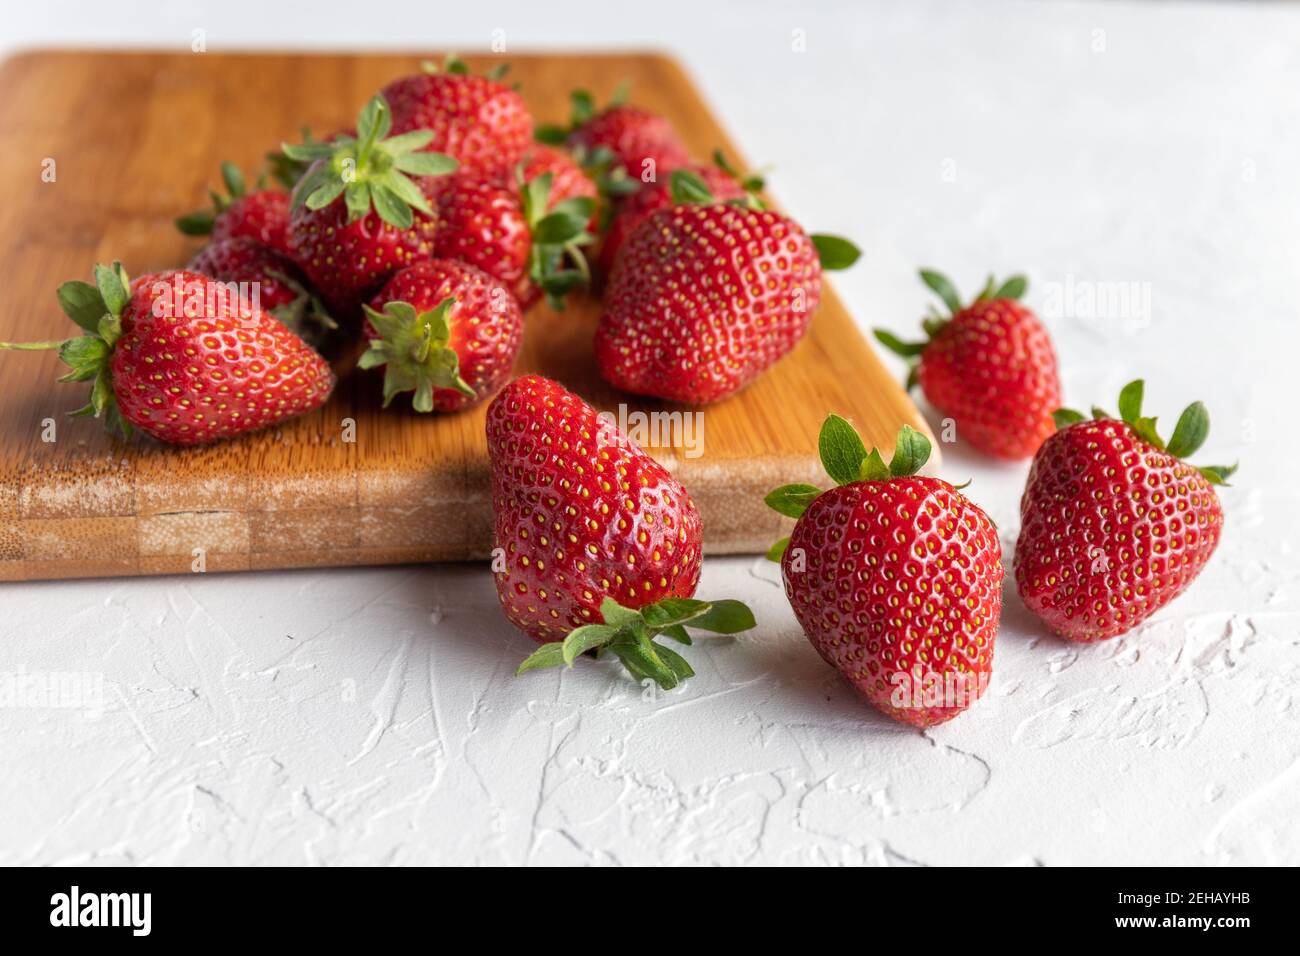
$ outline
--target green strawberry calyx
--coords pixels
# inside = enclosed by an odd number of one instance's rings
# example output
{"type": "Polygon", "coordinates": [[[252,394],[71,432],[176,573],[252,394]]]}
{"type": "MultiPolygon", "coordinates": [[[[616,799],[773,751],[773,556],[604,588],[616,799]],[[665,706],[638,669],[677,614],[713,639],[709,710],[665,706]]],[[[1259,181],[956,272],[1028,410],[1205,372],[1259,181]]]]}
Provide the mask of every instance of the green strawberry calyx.
{"type": "Polygon", "coordinates": [[[458,353],[448,345],[450,337],[449,313],[456,303],[455,297],[446,297],[432,310],[420,312],[407,301],[386,302],[381,313],[364,304],[365,313],[379,337],[370,340],[369,347],[359,358],[358,367],[364,369],[384,366],[383,404],[386,408],[396,395],[403,392],[413,392],[412,405],[417,412],[432,412],[434,389],[451,389],[471,398],[477,394],[460,375],[458,353]]]}
{"type": "Polygon", "coordinates": [[[60,359],[71,370],[58,381],[65,382],[91,381],[90,401],[70,415],[103,417],[110,430],[118,429],[126,439],[132,435],[131,425],[120,413],[113,389],[111,358],[115,344],[122,334],[121,315],[130,298],[130,279],[119,261],[109,266],[98,263],[94,268],[95,285],[75,280],[63,283],[56,293],[63,312],[86,333],[66,340],[23,343],[0,342],[0,348],[27,351],[58,350],[60,359]]]}
{"type": "Polygon", "coordinates": [[[550,145],[562,145],[572,133],[603,112],[626,104],[630,90],[630,83],[625,81],[617,87],[604,108],[599,107],[595,98],[588,90],[576,89],[570,92],[571,115],[568,124],[542,124],[535,129],[534,137],[537,141],[550,145]]]}
{"type": "MultiPolygon", "coordinates": [[[[762,174],[745,175],[732,164],[721,149],[715,149],[712,155],[714,166],[736,182],[745,194],[742,198],[727,201],[732,204],[760,210],[768,208],[759,195],[766,184],[762,174]]],[[[704,179],[690,169],[678,169],[671,172],[669,182],[671,199],[674,204],[711,204],[717,201],[704,179]]]]}
{"type": "Polygon", "coordinates": [[[587,228],[596,210],[596,201],[590,197],[572,197],[563,200],[548,209],[553,173],[546,172],[526,183],[521,165],[515,170],[523,211],[531,236],[528,264],[528,278],[541,289],[550,305],[557,310],[563,310],[565,296],[576,288],[590,284],[591,274],[583,249],[596,240],[587,228]]]}
{"type": "Polygon", "coordinates": [[[638,609],[627,608],[606,597],[599,608],[603,623],[585,625],[572,630],[564,640],[543,644],[519,665],[516,675],[532,670],[560,666],[571,667],[578,656],[594,650],[597,659],[606,655],[616,656],[637,681],[652,680],[662,689],[669,690],[695,674],[688,662],[675,651],[654,639],[661,636],[684,645],[692,644],[688,628],[727,635],[752,629],[756,624],[752,611],[743,603],[735,600],[705,601],[682,598],[666,598],[638,609]]]}
{"type": "MultiPolygon", "coordinates": [[[[1202,401],[1195,401],[1184,409],[1168,442],[1162,439],[1157,429],[1157,418],[1143,416],[1144,380],[1137,379],[1122,387],[1118,400],[1119,418],[1133,430],[1141,440],[1156,449],[1179,459],[1185,459],[1198,451],[1208,437],[1209,427],[1209,413],[1202,401]]],[[[1091,419],[1075,410],[1064,407],[1053,412],[1053,418],[1059,431],[1088,420],[1113,420],[1116,418],[1095,405],[1091,410],[1091,419]]],[[[1196,466],[1198,471],[1213,485],[1227,485],[1227,479],[1236,472],[1238,465],[1228,466],[1196,466]]]]}
{"type": "MultiPolygon", "coordinates": [[[[233,203],[247,195],[246,181],[243,172],[234,163],[222,162],[220,168],[222,180],[226,190],[225,194],[210,189],[211,208],[196,211],[174,220],[175,225],[184,235],[199,236],[211,234],[217,216],[228,209],[233,203]]],[[[264,187],[264,182],[260,177],[254,187],[259,190],[264,187]]]]}
{"type": "MultiPolygon", "coordinates": [[[[471,71],[466,63],[455,53],[449,51],[440,64],[435,58],[422,61],[421,66],[422,72],[429,74],[446,74],[460,76],[466,76],[471,75],[471,71]]],[[[488,79],[499,82],[507,75],[510,69],[510,64],[504,61],[495,64],[482,74],[488,79]]]]}
{"type": "MultiPolygon", "coordinates": [[[[877,328],[873,330],[874,337],[888,349],[908,361],[908,373],[905,384],[909,390],[916,385],[920,358],[933,340],[955,316],[969,306],[964,305],[954,284],[943,274],[931,269],[920,269],[919,274],[924,284],[938,295],[948,310],[948,316],[944,315],[931,305],[921,323],[927,337],[924,341],[913,342],[903,341],[887,329],[877,328]]],[[[1018,301],[1027,290],[1028,279],[1018,274],[998,283],[990,273],[984,286],[970,305],[999,300],[1018,301]]]]}
{"type": "Polygon", "coordinates": [[[766,183],[763,171],[752,173],[744,173],[732,164],[721,148],[715,148],[711,156],[714,165],[722,172],[731,178],[748,194],[755,197],[765,188],[766,183]]]}
{"type": "Polygon", "coordinates": [[[328,332],[336,331],[339,326],[320,297],[302,283],[291,276],[277,269],[268,269],[266,273],[296,294],[293,301],[269,309],[269,313],[300,337],[307,339],[314,344],[328,332]]]}
{"type": "MultiPolygon", "coordinates": [[[[291,158],[282,149],[267,152],[264,157],[271,176],[282,186],[291,192],[311,166],[311,161],[291,158]]],[[[321,144],[316,141],[309,126],[303,125],[300,130],[303,142],[294,146],[317,146],[321,144]]]]}
{"type": "MultiPolygon", "coordinates": [[[[844,270],[856,263],[862,252],[852,241],[842,237],[826,234],[810,234],[809,238],[815,247],[822,269],[828,271],[844,270]]],[[[674,205],[694,204],[705,205],[716,203],[716,198],[702,177],[688,169],[677,169],[670,174],[670,194],[674,205]]],[[[761,210],[768,208],[754,191],[747,187],[745,198],[728,200],[726,204],[761,210]]],[[[732,175],[738,175],[727,163],[720,151],[715,151],[715,161],[720,161],[720,167],[732,175]]],[[[764,180],[757,177],[737,180],[743,185],[756,183],[760,189],[764,180]]]]}
{"type": "Polygon", "coordinates": [[[391,111],[385,99],[377,94],[359,111],[356,136],[342,135],[330,143],[283,144],[283,153],[290,159],[314,164],[293,189],[292,205],[320,210],[341,199],[346,205],[348,223],[361,219],[373,209],[385,223],[403,230],[412,226],[414,209],[430,217],[434,214],[425,195],[410,176],[439,176],[456,170],[457,160],[440,153],[420,151],[435,137],[432,130],[420,129],[390,137],[391,111]]]}
{"type": "MultiPolygon", "coordinates": [[[[929,459],[932,447],[926,436],[907,425],[901,427],[896,438],[894,453],[887,465],[878,447],[868,450],[854,426],[842,417],[832,414],[823,422],[818,441],[820,459],[827,473],[839,487],[861,481],[885,481],[917,474],[929,459]]],[[[784,516],[799,519],[815,499],[823,493],[822,489],[812,485],[797,483],[777,487],[765,497],[764,502],[770,508],[784,516]]],[[[789,543],[789,537],[785,537],[774,544],[767,554],[769,560],[780,561],[789,543]]]]}
{"type": "Polygon", "coordinates": [[[593,148],[580,144],[573,147],[569,152],[573,159],[593,182],[599,195],[606,200],[602,207],[602,230],[607,227],[608,221],[613,215],[615,201],[638,191],[643,183],[628,174],[625,167],[618,160],[612,149],[604,145],[593,148]]]}

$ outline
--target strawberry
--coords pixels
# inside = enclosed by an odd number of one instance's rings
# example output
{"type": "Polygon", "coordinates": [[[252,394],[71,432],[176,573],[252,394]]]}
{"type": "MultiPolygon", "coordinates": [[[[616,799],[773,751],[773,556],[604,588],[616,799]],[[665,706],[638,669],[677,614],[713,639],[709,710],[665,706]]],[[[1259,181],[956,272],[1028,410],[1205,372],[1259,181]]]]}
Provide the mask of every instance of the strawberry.
{"type": "Polygon", "coordinates": [[[625,200],[611,219],[602,241],[598,262],[601,270],[606,275],[610,274],[619,251],[629,235],[656,210],[690,202],[699,203],[749,201],[756,206],[762,206],[753,195],[764,186],[761,177],[741,177],[730,167],[720,150],[714,153],[714,164],[695,164],[672,171],[668,179],[646,185],[625,200]]]}
{"type": "Polygon", "coordinates": [[[740,389],[790,350],[804,334],[819,300],[822,268],[845,268],[858,258],[858,250],[845,240],[827,236],[808,236],[797,223],[774,212],[724,204],[673,206],[651,214],[627,239],[606,289],[603,312],[595,336],[595,353],[601,375],[614,386],[629,392],[696,404],[715,401],[740,389]]]}
{"type": "Polygon", "coordinates": [[[453,156],[464,171],[478,175],[487,175],[514,167],[529,147],[532,139],[532,118],[524,101],[517,91],[499,81],[506,68],[504,64],[486,77],[470,75],[464,64],[454,57],[448,57],[442,69],[436,63],[425,63],[425,73],[400,78],[387,85],[380,93],[392,107],[393,132],[400,134],[415,130],[429,130],[433,133],[425,148],[453,156]]]}
{"type": "Polygon", "coordinates": [[[539,141],[553,144],[566,143],[572,149],[592,154],[607,149],[632,180],[651,182],[690,162],[689,153],[676,131],[665,117],[652,112],[624,104],[625,91],[618,91],[605,109],[598,112],[593,97],[586,91],[578,90],[571,93],[572,113],[568,127],[550,125],[539,128],[537,134],[539,141]]]}
{"type": "Polygon", "coordinates": [[[1208,435],[1209,419],[1204,405],[1197,401],[1183,411],[1167,444],[1158,435],[1155,418],[1142,417],[1143,381],[1127,384],[1119,396],[1120,421],[1095,408],[1093,420],[1063,408],[1055,416],[1061,428],[1041,445],[1033,461],[1021,504],[1021,527],[1015,555],[1015,574],[1020,597],[1052,630],[1069,640],[1087,642],[1113,637],[1131,630],[1184,591],[1209,560],[1219,541],[1224,518],[1214,485],[1223,484],[1237,467],[1193,466],[1182,460],[1197,451],[1208,435]]]}
{"type": "Polygon", "coordinates": [[[508,377],[522,341],[523,320],[517,301],[501,283],[471,265],[447,260],[424,260],[395,274],[366,309],[369,348],[358,361],[361,368],[385,366],[384,403],[386,407],[398,392],[412,391],[415,411],[453,411],[473,405],[496,391],[508,377]]]}
{"type": "Polygon", "coordinates": [[[753,625],[752,616],[736,602],[690,602],[699,581],[702,539],[699,512],[688,494],[666,469],[640,450],[611,420],[554,381],[530,375],[511,382],[488,407],[487,431],[497,552],[496,585],[506,618],[535,640],[546,643],[519,670],[572,662],[577,653],[603,647],[619,658],[638,679],[649,677],[668,688],[691,673],[679,655],[651,640],[658,633],[689,644],[682,624],[729,633],[753,625]]]}
{"type": "Polygon", "coordinates": [[[534,180],[507,186],[497,178],[486,178],[460,173],[442,180],[435,191],[439,224],[435,237],[435,254],[440,258],[461,260],[483,270],[511,289],[525,309],[544,293],[554,308],[562,308],[564,295],[588,280],[587,264],[580,248],[593,240],[586,228],[595,210],[595,200],[586,195],[551,202],[553,173],[547,171],[534,180]]]}
{"type": "MultiPolygon", "coordinates": [[[[515,169],[502,171],[496,178],[497,184],[515,189],[522,201],[524,185],[538,179],[545,174],[551,174],[551,184],[548,195],[546,211],[553,211],[558,204],[566,199],[587,198],[595,205],[600,197],[597,184],[575,157],[562,150],[539,143],[533,144],[515,169]]],[[[587,223],[587,231],[595,234],[598,226],[595,211],[587,223]]]]}
{"type": "Polygon", "coordinates": [[[239,293],[254,297],[257,306],[274,316],[299,335],[320,336],[324,331],[338,328],[321,301],[308,289],[298,267],[287,258],[249,238],[238,237],[212,242],[201,250],[186,267],[188,271],[197,272],[221,281],[240,285],[239,293]]]}
{"type": "Polygon", "coordinates": [[[832,414],[822,427],[818,444],[823,464],[837,486],[825,492],[811,485],[785,485],[768,494],[766,503],[781,514],[798,519],[790,537],[775,544],[768,557],[780,561],[786,594],[801,626],[815,649],[881,712],[904,723],[924,728],[953,718],[982,695],[989,679],[1001,608],[1002,562],[997,530],[986,514],[946,481],[915,475],[930,456],[930,441],[909,427],[901,428],[888,466],[877,448],[868,453],[853,426],[832,414]]]}
{"type": "Polygon", "coordinates": [[[388,105],[377,95],[362,109],[357,122],[358,136],[340,136],[331,143],[285,144],[284,150],[289,159],[313,162],[294,190],[289,236],[293,257],[335,312],[350,314],[392,274],[418,260],[432,258],[436,219],[431,200],[435,178],[455,169],[455,160],[437,153],[419,152],[434,136],[430,130],[415,130],[388,138],[391,122],[388,105]]]}
{"type": "Polygon", "coordinates": [[[221,174],[227,190],[226,196],[211,190],[212,210],[202,210],[174,220],[177,226],[184,234],[210,236],[212,242],[241,237],[252,239],[282,255],[289,255],[288,232],[290,201],[287,193],[259,188],[250,193],[246,191],[245,179],[239,168],[228,162],[221,165],[221,174]]]}
{"type": "Polygon", "coordinates": [[[67,341],[0,345],[5,348],[59,350],[60,357],[72,370],[62,381],[93,381],[90,403],[74,414],[101,416],[129,437],[133,425],[160,441],[181,445],[199,444],[255,431],[320,407],[331,392],[335,379],[327,363],[289,329],[220,282],[194,272],[176,270],[143,276],[131,282],[119,263],[95,266],[96,285],[67,281],[57,291],[62,310],[87,333],[67,341]]]}
{"type": "Polygon", "coordinates": [[[883,328],[874,332],[880,342],[912,363],[907,386],[919,383],[928,401],[943,415],[954,419],[958,433],[976,449],[999,458],[1014,460],[1030,457],[1053,430],[1052,412],[1062,403],[1056,359],[1048,332],[1035,314],[1018,302],[1027,287],[1026,279],[1018,275],[995,287],[992,276],[974,302],[964,307],[953,285],[939,273],[922,269],[921,279],[942,298],[952,314],[946,318],[934,311],[922,323],[929,338],[926,342],[904,343],[883,328]]]}
{"type": "Polygon", "coordinates": [[[504,185],[517,186],[519,182],[530,182],[547,173],[552,177],[548,200],[548,211],[563,200],[586,197],[596,201],[598,194],[596,185],[581,164],[566,151],[538,143],[531,145],[521,161],[522,167],[519,176],[510,171],[500,177],[504,185]]]}

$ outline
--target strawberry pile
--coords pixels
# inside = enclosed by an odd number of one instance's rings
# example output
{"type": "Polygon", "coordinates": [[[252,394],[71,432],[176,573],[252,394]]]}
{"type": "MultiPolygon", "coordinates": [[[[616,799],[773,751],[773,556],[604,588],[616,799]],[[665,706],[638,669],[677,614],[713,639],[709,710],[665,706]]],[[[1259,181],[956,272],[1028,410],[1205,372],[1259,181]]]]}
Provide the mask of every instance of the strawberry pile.
{"type": "MultiPolygon", "coordinates": [[[[696,599],[705,542],[701,516],[687,488],[588,403],[557,382],[530,374],[510,381],[534,302],[557,308],[582,287],[602,292],[592,351],[600,377],[623,392],[692,405],[720,402],[744,388],[795,347],[816,317],[823,271],[851,266],[860,253],[847,239],[812,233],[762,200],[763,179],[738,172],[719,151],[702,163],[664,116],[628,104],[620,93],[604,108],[577,90],[567,125],[536,125],[520,90],[502,82],[502,69],[477,77],[453,57],[387,84],[362,106],[353,126],[267,154],[274,187],[224,163],[209,208],[177,219],[181,232],[208,240],[184,266],[130,277],[120,263],[95,265],[94,283],[64,282],[59,306],[82,334],[0,348],[57,350],[72,382],[90,382],[90,399],[78,413],[182,447],[229,439],[319,410],[334,389],[336,371],[321,354],[354,354],[389,406],[400,394],[417,413],[454,414],[485,402],[494,532],[493,575],[505,618],[540,645],[518,671],[573,665],[580,656],[618,660],[634,678],[670,690],[694,673],[672,644],[691,645],[692,633],[734,634],[756,626],[752,612],[739,601],[696,599]]],[[[1051,629],[1070,641],[1096,641],[1128,632],[1182,593],[1213,556],[1225,520],[1216,490],[1235,469],[1187,464],[1208,436],[1208,413],[1199,401],[1184,410],[1167,443],[1142,410],[1143,382],[1124,387],[1116,415],[1064,411],[1055,351],[1046,327],[1023,302],[1025,278],[988,283],[967,303],[940,273],[923,269],[921,279],[946,305],[923,318],[924,341],[908,342],[880,328],[877,339],[909,362],[908,379],[972,449],[1002,460],[1032,459],[1013,564],[1019,599],[1051,629]]],[[[921,728],[953,718],[979,700],[990,679],[1002,605],[1003,560],[997,531],[986,513],[956,486],[919,473],[931,454],[930,439],[905,425],[888,451],[867,447],[849,422],[830,414],[816,439],[832,488],[785,484],[766,503],[795,524],[771,551],[796,618],[816,651],[883,714],[921,728]]]]}

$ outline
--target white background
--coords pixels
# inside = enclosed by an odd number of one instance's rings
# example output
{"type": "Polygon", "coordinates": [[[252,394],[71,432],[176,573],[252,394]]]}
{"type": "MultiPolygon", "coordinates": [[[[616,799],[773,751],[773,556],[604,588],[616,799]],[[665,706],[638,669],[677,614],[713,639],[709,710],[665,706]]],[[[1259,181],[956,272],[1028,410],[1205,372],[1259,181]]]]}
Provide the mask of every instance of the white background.
{"type": "MultiPolygon", "coordinates": [[[[745,3],[547,4],[313,3],[19,4],[6,9],[0,47],[101,44],[188,47],[192,29],[206,29],[209,47],[484,48],[499,27],[513,49],[663,47],[681,57],[750,159],[773,164],[772,191],[807,224],[855,237],[865,260],[835,281],[859,321],[911,332],[927,300],[914,268],[940,266],[971,291],[988,271],[1029,273],[1029,303],[1043,310],[1052,288],[1131,282],[1150,295],[1150,314],[1049,315],[1070,402],[1111,404],[1124,381],[1145,374],[1149,405],[1168,423],[1189,400],[1205,398],[1215,423],[1201,462],[1241,461],[1220,550],[1190,592],[1134,633],[1098,646],[1076,648],[1047,635],[1008,589],[991,690],[971,712],[926,734],[891,723],[862,705],[801,637],[770,565],[750,559],[709,560],[700,594],[748,599],[762,622],[755,636],[692,648],[697,677],[673,695],[646,695],[609,667],[584,661],[571,672],[511,676],[531,645],[500,618],[489,574],[482,567],[415,567],[0,586],[0,672],[103,674],[104,714],[13,706],[0,714],[0,863],[138,862],[983,863],[1300,863],[1300,634],[1294,417],[1300,212],[1300,8],[1278,4],[745,3]],[[805,30],[806,53],[792,52],[793,30],[805,30]]],[[[996,518],[1009,562],[1026,466],[991,466],[959,446],[946,449],[945,473],[996,518]]]]}

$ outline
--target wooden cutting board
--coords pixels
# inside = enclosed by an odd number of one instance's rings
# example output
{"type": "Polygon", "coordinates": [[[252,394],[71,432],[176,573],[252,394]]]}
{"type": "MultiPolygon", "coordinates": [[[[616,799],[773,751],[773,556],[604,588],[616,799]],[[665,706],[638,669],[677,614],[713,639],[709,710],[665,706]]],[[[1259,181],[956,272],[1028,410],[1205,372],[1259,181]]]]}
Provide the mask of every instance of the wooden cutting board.
{"type": "MultiPolygon", "coordinates": [[[[85,401],[84,386],[56,383],[62,368],[54,353],[0,353],[0,580],[461,560],[486,557],[492,545],[483,406],[455,416],[421,416],[396,408],[380,411],[378,373],[352,372],[346,359],[335,364],[341,381],[331,401],[317,413],[245,439],[182,451],[139,437],[123,443],[92,419],[65,417],[85,401]]],[[[53,292],[64,279],[89,279],[93,262],[120,259],[132,275],[182,265],[197,247],[173,228],[173,217],[203,205],[223,158],[256,169],[264,153],[308,125],[319,134],[350,123],[360,105],[385,82],[417,69],[423,55],[237,55],[67,51],[25,53],[0,65],[0,341],[42,340],[70,335],[76,328],[60,314],[53,292]]],[[[885,371],[829,288],[802,345],[747,390],[703,411],[699,454],[663,446],[648,449],[678,475],[701,508],[707,552],[736,553],[763,551],[787,522],[762,506],[762,496],[779,482],[823,480],[815,452],[819,424],[830,411],[854,420],[867,440],[888,449],[900,424],[926,425],[893,376],[885,371]]],[[[535,117],[541,122],[567,119],[569,89],[584,86],[603,100],[624,80],[632,81],[632,101],[666,114],[701,158],[719,146],[744,163],[676,62],[658,54],[509,56],[535,117]]],[[[537,372],[560,380],[600,408],[629,413],[684,410],[614,393],[596,375],[590,345],[600,307],[594,300],[574,303],[560,316],[539,305],[531,314],[517,372],[537,372]]],[[[474,71],[492,65],[490,57],[466,57],[474,71]]]]}

